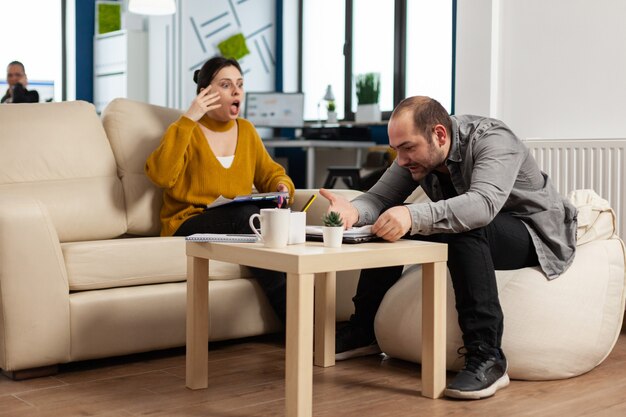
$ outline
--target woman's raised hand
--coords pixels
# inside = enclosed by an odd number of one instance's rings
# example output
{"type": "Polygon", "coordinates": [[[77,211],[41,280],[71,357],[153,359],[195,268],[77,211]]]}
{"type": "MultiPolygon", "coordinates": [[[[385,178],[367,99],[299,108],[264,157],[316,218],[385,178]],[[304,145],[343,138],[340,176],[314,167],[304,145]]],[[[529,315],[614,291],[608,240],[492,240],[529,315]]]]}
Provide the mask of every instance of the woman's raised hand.
{"type": "Polygon", "coordinates": [[[194,121],[198,121],[206,113],[222,106],[218,102],[220,98],[218,91],[211,93],[211,84],[206,88],[202,89],[192,102],[189,108],[184,115],[185,116],[194,121]]]}

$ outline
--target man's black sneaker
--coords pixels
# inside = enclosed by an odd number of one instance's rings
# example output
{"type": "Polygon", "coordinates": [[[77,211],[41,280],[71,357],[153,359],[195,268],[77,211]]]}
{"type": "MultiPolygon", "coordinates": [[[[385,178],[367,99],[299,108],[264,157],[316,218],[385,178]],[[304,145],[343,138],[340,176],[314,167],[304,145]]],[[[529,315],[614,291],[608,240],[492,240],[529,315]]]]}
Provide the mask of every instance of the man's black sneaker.
{"type": "Polygon", "coordinates": [[[357,357],[378,354],[382,352],[377,344],[373,330],[368,330],[349,321],[344,327],[338,328],[336,333],[335,346],[336,355],[334,360],[339,361],[357,357]]]}
{"type": "Polygon", "coordinates": [[[507,374],[507,362],[503,352],[500,348],[493,348],[484,344],[476,344],[459,349],[459,353],[465,348],[465,365],[459,372],[445,390],[444,395],[454,398],[465,399],[480,399],[492,396],[498,390],[505,387],[509,384],[509,378],[507,374]]]}

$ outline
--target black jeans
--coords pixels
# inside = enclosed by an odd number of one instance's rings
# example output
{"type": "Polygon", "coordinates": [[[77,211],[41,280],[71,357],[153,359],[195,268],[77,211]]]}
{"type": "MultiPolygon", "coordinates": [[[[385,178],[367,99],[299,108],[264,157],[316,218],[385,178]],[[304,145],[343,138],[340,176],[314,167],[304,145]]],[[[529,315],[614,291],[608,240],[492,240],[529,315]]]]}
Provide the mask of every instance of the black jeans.
{"type": "MultiPolygon", "coordinates": [[[[261,208],[269,207],[276,207],[274,202],[255,204],[232,204],[210,209],[190,218],[183,223],[173,235],[178,236],[186,236],[196,233],[218,233],[222,234],[231,233],[252,233],[249,224],[249,217],[259,212],[261,208]]],[[[284,325],[286,316],[286,277],[284,273],[251,267],[250,269],[264,292],[277,315],[284,325]]]]}
{"type": "MultiPolygon", "coordinates": [[[[479,342],[500,348],[503,330],[503,315],[499,301],[496,282],[495,270],[509,270],[538,265],[537,255],[529,233],[522,221],[508,214],[500,213],[485,227],[461,233],[439,234],[424,236],[414,235],[407,238],[448,244],[448,265],[454,288],[459,322],[465,346],[479,342]]],[[[386,292],[400,277],[403,267],[393,267],[362,270],[355,297],[353,301],[356,309],[351,321],[372,331],[374,319],[379,306],[386,292]]]]}

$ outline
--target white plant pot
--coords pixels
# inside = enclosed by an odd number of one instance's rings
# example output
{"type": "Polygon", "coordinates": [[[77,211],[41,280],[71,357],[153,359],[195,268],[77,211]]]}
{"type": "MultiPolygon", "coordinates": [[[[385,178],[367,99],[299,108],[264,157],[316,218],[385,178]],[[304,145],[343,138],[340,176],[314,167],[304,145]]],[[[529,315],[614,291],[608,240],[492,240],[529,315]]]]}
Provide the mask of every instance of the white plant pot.
{"type": "Polygon", "coordinates": [[[337,123],[337,115],[336,111],[328,111],[327,116],[327,123],[337,123]]]}
{"type": "Polygon", "coordinates": [[[325,247],[336,248],[341,247],[343,235],[343,227],[329,227],[325,226],[321,229],[323,229],[323,243],[325,247]]]}
{"type": "Polygon", "coordinates": [[[355,120],[357,123],[376,122],[381,122],[381,114],[380,107],[378,103],[374,104],[358,105],[355,120]]]}

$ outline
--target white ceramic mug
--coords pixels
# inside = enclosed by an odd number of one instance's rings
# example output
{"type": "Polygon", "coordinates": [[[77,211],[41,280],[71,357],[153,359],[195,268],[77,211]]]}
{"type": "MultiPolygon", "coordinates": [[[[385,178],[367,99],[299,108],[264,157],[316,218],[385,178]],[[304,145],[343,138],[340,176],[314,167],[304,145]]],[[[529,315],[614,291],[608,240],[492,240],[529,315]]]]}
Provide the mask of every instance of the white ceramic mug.
{"type": "Polygon", "coordinates": [[[306,212],[291,212],[290,217],[289,237],[288,244],[300,244],[305,242],[306,238],[306,212]]]}
{"type": "Polygon", "coordinates": [[[289,238],[290,215],[291,213],[289,209],[281,209],[274,208],[270,209],[261,209],[259,214],[253,214],[249,220],[249,224],[252,230],[267,247],[274,248],[281,248],[287,246],[289,238]],[[260,231],[255,227],[253,222],[255,218],[259,218],[260,226],[260,231]]]}

